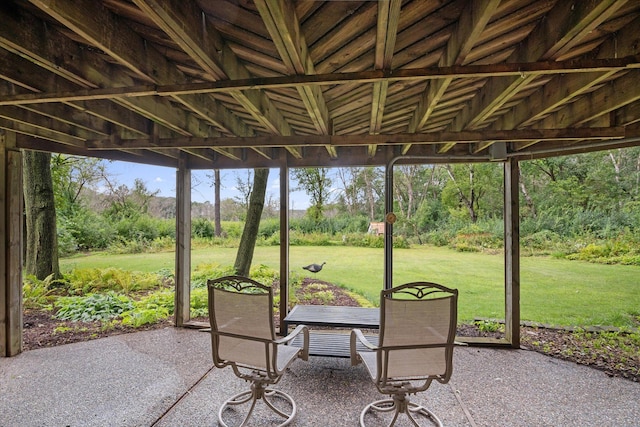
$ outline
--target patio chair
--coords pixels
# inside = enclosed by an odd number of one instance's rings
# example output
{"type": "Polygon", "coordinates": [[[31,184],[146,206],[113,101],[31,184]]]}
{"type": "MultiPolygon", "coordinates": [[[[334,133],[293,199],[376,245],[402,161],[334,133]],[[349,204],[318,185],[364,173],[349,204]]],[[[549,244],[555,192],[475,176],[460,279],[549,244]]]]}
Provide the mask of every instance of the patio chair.
{"type": "Polygon", "coordinates": [[[281,391],[268,388],[279,382],[287,367],[297,358],[308,360],[308,328],[301,324],[285,337],[276,340],[273,321],[273,296],[271,288],[245,277],[235,276],[227,276],[213,280],[208,280],[208,305],[211,330],[212,353],[214,365],[219,368],[231,366],[235,375],[251,383],[251,389],[230,397],[222,405],[218,413],[218,418],[220,426],[228,426],[223,420],[224,411],[246,403],[249,408],[240,425],[245,426],[252,414],[258,401],[264,402],[267,408],[285,419],[281,426],[288,425],[296,415],[296,404],[292,397],[281,391]],[[299,333],[303,334],[303,347],[287,345],[299,333]]]}
{"type": "Polygon", "coordinates": [[[381,291],[380,322],[380,332],[378,346],[370,343],[358,328],[351,331],[351,365],[363,363],[376,386],[381,393],[391,395],[390,399],[379,400],[371,403],[365,407],[360,416],[360,425],[365,427],[365,416],[369,413],[382,417],[385,412],[391,420],[388,425],[393,427],[400,414],[405,414],[416,427],[420,425],[418,421],[427,419],[435,425],[442,426],[441,422],[435,414],[426,408],[410,401],[407,395],[427,390],[433,380],[447,384],[452,373],[452,360],[457,321],[457,290],[427,282],[416,282],[381,291]],[[359,340],[369,351],[356,351],[356,345],[359,340]]]}

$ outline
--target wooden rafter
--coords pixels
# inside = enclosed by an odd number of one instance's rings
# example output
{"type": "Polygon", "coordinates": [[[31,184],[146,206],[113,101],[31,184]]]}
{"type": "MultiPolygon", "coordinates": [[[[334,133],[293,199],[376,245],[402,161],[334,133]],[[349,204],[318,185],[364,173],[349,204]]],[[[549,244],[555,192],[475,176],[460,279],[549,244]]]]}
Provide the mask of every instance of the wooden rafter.
{"type": "MultiPolygon", "coordinates": [[[[300,27],[299,21],[290,2],[264,0],[257,0],[255,4],[264,22],[289,73],[296,75],[315,75],[314,65],[309,55],[308,48],[300,27]]],[[[306,108],[308,115],[319,133],[329,133],[329,115],[321,88],[317,86],[304,86],[298,88],[298,93],[306,108]]]]}
{"type": "MultiPolygon", "coordinates": [[[[451,66],[463,64],[468,54],[476,43],[499,4],[499,0],[484,0],[471,7],[464,9],[457,24],[452,33],[440,62],[440,66],[451,66]]],[[[426,91],[421,98],[417,108],[412,117],[408,128],[408,132],[416,132],[422,129],[452,82],[454,78],[447,78],[429,82],[426,91]]],[[[403,153],[407,152],[410,146],[404,146],[403,153]]]]}
{"type": "MultiPolygon", "coordinates": [[[[374,68],[380,70],[390,70],[394,51],[398,28],[401,6],[401,0],[386,0],[378,2],[378,13],[376,37],[375,55],[374,68]]],[[[388,80],[373,83],[373,100],[371,106],[371,116],[369,128],[369,133],[374,134],[378,134],[381,129],[389,84],[388,80]]],[[[370,145],[368,148],[370,157],[376,154],[376,145],[370,145]]]]}
{"type": "Polygon", "coordinates": [[[183,151],[191,167],[219,164],[276,164],[284,152],[302,166],[327,158],[340,162],[377,163],[386,155],[435,153],[444,156],[484,158],[495,142],[506,143],[509,154],[556,143],[549,134],[522,140],[517,133],[495,134],[486,130],[500,131],[564,129],[576,139],[558,139],[566,144],[599,143],[575,129],[585,127],[595,129],[638,123],[639,99],[633,82],[640,66],[640,52],[637,47],[640,5],[627,1],[599,0],[573,4],[548,0],[479,1],[467,8],[465,0],[446,0],[442,2],[289,2],[282,0],[234,2],[227,0],[189,2],[150,0],[30,0],[0,11],[0,127],[18,133],[21,147],[112,156],[134,157],[173,165],[183,151]],[[486,132],[474,142],[460,133],[443,134],[443,130],[486,132]],[[107,141],[112,150],[88,150],[86,146],[107,141]],[[412,140],[402,132],[425,134],[412,140]],[[148,141],[138,149],[135,141],[148,141]],[[354,143],[357,138],[372,144],[354,143]]]}
{"type": "MultiPolygon", "coordinates": [[[[626,1],[605,0],[597,2],[580,2],[577,6],[568,2],[558,2],[546,19],[540,21],[538,25],[525,41],[520,49],[515,49],[507,62],[525,62],[554,59],[558,53],[578,44],[590,28],[609,17],[625,3],[626,1]]],[[[505,79],[490,79],[487,85],[481,90],[481,94],[475,98],[470,108],[466,108],[453,125],[452,130],[478,127],[523,88],[532,82],[537,77],[523,74],[521,78],[516,77],[505,79]]]]}

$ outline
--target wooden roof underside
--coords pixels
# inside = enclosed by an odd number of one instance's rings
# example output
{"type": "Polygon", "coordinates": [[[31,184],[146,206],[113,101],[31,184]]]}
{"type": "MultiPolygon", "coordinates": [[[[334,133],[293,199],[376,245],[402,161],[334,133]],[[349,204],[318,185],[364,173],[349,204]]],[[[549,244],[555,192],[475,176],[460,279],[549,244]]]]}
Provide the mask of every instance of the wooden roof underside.
{"type": "Polygon", "coordinates": [[[640,2],[619,0],[393,0],[389,1],[233,0],[4,0],[0,9],[0,128],[17,133],[17,147],[176,167],[180,158],[192,169],[294,166],[382,165],[397,155],[417,156],[435,162],[482,161],[512,157],[523,159],[639,145],[640,97],[640,2]]]}

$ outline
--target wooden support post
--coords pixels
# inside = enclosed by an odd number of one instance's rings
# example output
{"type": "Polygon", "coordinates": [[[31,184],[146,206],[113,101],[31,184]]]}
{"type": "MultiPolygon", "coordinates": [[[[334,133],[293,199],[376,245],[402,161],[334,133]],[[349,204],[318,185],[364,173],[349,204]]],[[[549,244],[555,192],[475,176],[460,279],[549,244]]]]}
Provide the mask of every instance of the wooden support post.
{"type": "Polygon", "coordinates": [[[384,234],[384,289],[389,289],[393,287],[393,221],[389,221],[389,216],[393,211],[393,166],[396,159],[392,159],[385,167],[385,187],[384,191],[385,203],[384,234]]]}
{"type": "Polygon", "coordinates": [[[519,165],[516,159],[508,159],[504,165],[504,199],[505,267],[505,335],[512,348],[520,348],[520,261],[519,216],[519,165]]]}
{"type": "Polygon", "coordinates": [[[175,277],[175,322],[176,326],[181,327],[190,320],[190,282],[191,260],[190,254],[191,250],[191,171],[186,166],[185,156],[181,156],[178,169],[176,173],[176,244],[175,277]]]}
{"type": "Polygon", "coordinates": [[[23,214],[22,163],[22,153],[15,148],[15,133],[8,132],[0,134],[0,223],[2,227],[0,231],[0,295],[2,299],[0,303],[0,357],[14,356],[22,352],[22,236],[23,214]]]}
{"type": "Polygon", "coordinates": [[[279,313],[280,325],[280,334],[285,335],[288,333],[284,325],[284,319],[288,313],[289,299],[289,201],[289,169],[286,163],[286,154],[284,154],[285,159],[280,168],[280,309],[279,313]]]}

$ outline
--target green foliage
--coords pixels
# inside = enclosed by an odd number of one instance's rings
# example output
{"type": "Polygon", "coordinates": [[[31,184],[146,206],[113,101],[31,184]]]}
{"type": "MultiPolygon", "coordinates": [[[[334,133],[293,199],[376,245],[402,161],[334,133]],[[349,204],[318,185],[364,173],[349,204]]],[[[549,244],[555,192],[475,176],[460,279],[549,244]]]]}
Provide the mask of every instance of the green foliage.
{"type": "Polygon", "coordinates": [[[258,236],[264,238],[268,238],[272,236],[279,236],[280,226],[280,222],[279,218],[273,218],[265,219],[263,218],[260,223],[259,229],[258,236]]]}
{"type": "Polygon", "coordinates": [[[174,311],[175,299],[174,291],[170,289],[163,289],[148,294],[142,297],[138,300],[134,302],[134,306],[128,311],[122,313],[122,324],[137,327],[147,324],[152,324],[165,319],[172,315],[174,311]]]}
{"type": "Polygon", "coordinates": [[[458,231],[457,234],[451,243],[451,246],[458,251],[463,252],[475,252],[487,249],[501,249],[503,246],[503,237],[502,233],[496,234],[489,232],[478,224],[472,224],[458,231]]]}
{"type": "Polygon", "coordinates": [[[198,288],[192,290],[190,298],[190,316],[193,318],[204,317],[208,317],[208,290],[205,288],[198,288]]]}
{"type": "Polygon", "coordinates": [[[335,241],[331,239],[331,235],[324,233],[315,233],[305,234],[294,230],[289,233],[289,241],[291,246],[330,246],[335,245],[335,241]]]}
{"type": "Polygon", "coordinates": [[[138,291],[152,289],[159,286],[163,283],[162,277],[156,273],[147,273],[111,268],[102,269],[94,268],[87,269],[76,269],[65,275],[65,279],[68,283],[71,291],[80,294],[86,294],[108,290],[125,293],[127,294],[138,291]]]}
{"type": "Polygon", "coordinates": [[[25,309],[51,309],[56,296],[56,291],[55,282],[52,275],[44,279],[46,280],[39,280],[33,275],[28,275],[24,278],[22,287],[23,297],[23,305],[25,309]]]}
{"type": "Polygon", "coordinates": [[[192,221],[191,237],[209,238],[213,238],[215,235],[215,229],[214,224],[210,221],[206,219],[202,218],[197,218],[192,221]]]}
{"type": "Polygon", "coordinates": [[[349,234],[345,234],[343,239],[343,243],[348,246],[360,247],[379,248],[384,248],[384,236],[377,236],[373,234],[353,233],[349,234]]]}
{"type": "Polygon", "coordinates": [[[173,242],[175,238],[175,220],[170,220],[154,218],[147,215],[139,215],[133,218],[122,218],[115,224],[117,239],[110,245],[109,250],[112,253],[139,253],[156,249],[159,247],[166,247],[168,242],[173,242]]]}
{"type": "Polygon", "coordinates": [[[567,259],[571,259],[608,264],[640,265],[640,239],[630,234],[619,236],[615,239],[591,243],[581,247],[574,253],[567,255],[567,259]]]}
{"type": "Polygon", "coordinates": [[[308,209],[307,214],[313,222],[321,221],[327,203],[332,182],[330,177],[328,168],[297,168],[290,171],[291,175],[295,178],[299,185],[296,189],[305,191],[310,197],[312,207],[308,209]]]}
{"type": "Polygon", "coordinates": [[[279,272],[263,264],[259,264],[253,266],[250,271],[250,277],[259,282],[264,284],[268,286],[272,285],[275,281],[279,279],[279,272]]]}
{"type": "Polygon", "coordinates": [[[191,286],[193,289],[206,288],[207,280],[229,275],[236,274],[232,266],[222,266],[217,263],[204,263],[196,266],[191,275],[191,286]]]}
{"type": "Polygon", "coordinates": [[[477,328],[482,332],[490,332],[488,333],[497,332],[504,332],[504,325],[498,322],[489,320],[479,320],[474,322],[477,328]]]}
{"type": "Polygon", "coordinates": [[[108,292],[103,294],[90,294],[83,296],[59,297],[54,304],[57,309],[55,317],[62,320],[81,321],[89,322],[106,320],[114,318],[126,311],[133,309],[134,305],[132,301],[127,296],[119,295],[114,292],[108,292]]]}

